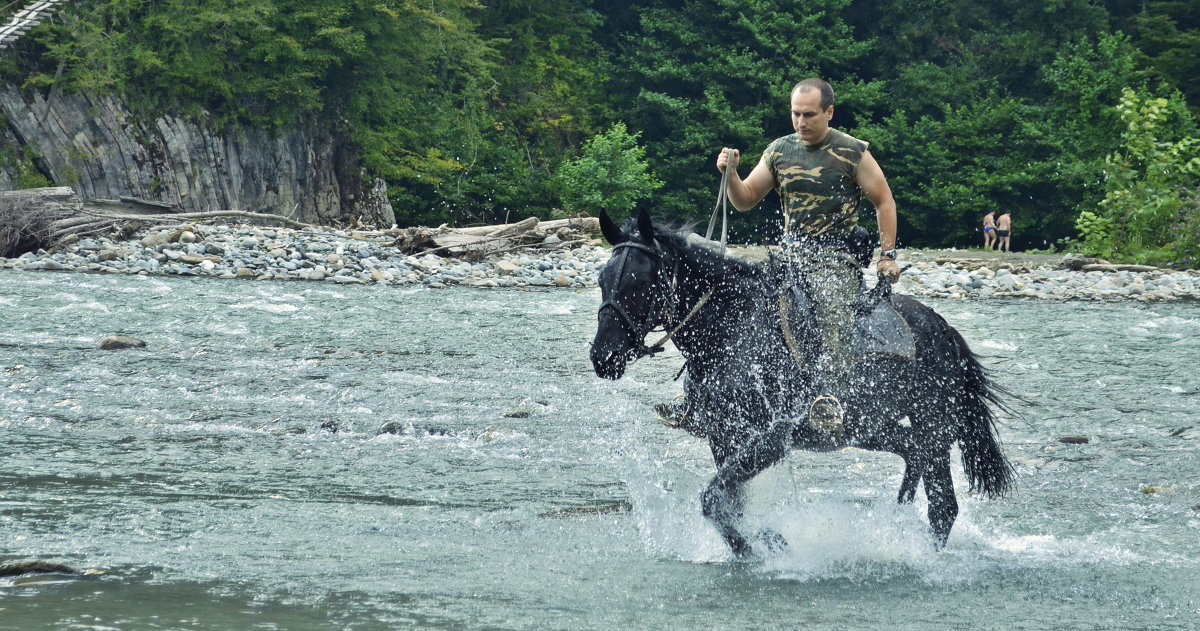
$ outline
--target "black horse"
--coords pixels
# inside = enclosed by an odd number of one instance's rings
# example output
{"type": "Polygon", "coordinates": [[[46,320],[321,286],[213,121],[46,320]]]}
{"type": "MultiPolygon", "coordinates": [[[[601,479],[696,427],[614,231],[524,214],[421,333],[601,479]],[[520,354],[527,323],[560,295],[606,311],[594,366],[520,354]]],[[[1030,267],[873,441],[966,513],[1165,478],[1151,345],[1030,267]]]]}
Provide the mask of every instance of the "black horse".
{"type": "Polygon", "coordinates": [[[658,350],[646,347],[645,336],[657,327],[672,332],[672,340],[686,360],[693,432],[707,437],[718,471],[702,494],[702,509],[738,556],[750,553],[754,542],[771,548],[785,544],[779,535],[767,532],[749,535],[742,528],[743,487],[750,479],[782,459],[791,448],[821,451],[848,446],[895,453],[905,460],[905,470],[898,498],[901,503],[913,502],[919,480],[924,480],[930,524],[938,546],[945,543],[958,512],[950,468],[950,446],[958,441],[969,486],[993,498],[1005,493],[1013,483],[1013,473],[996,440],[993,407],[1002,406],[1000,392],[959,333],[933,310],[901,294],[891,297],[892,304],[911,330],[916,349],[912,359],[882,356],[858,361],[840,397],[844,406],[844,432],[837,437],[808,425],[807,406],[815,393],[809,365],[798,360],[784,340],[779,307],[780,284],[769,266],[730,258],[711,247],[687,241],[686,231],[655,227],[645,211],[621,229],[602,213],[600,220],[603,234],[614,247],[611,259],[598,275],[603,297],[590,359],[598,376],[620,379],[629,362],[658,350]]]}

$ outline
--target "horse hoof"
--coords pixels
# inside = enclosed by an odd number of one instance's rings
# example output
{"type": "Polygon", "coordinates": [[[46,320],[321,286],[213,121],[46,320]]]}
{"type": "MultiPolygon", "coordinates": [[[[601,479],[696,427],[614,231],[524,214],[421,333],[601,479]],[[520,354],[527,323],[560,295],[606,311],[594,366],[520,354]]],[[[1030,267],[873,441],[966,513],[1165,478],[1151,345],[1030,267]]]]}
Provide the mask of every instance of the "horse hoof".
{"type": "Polygon", "coordinates": [[[761,544],[767,555],[778,555],[784,553],[788,548],[788,544],[785,538],[779,532],[769,529],[763,529],[757,535],[755,539],[757,543],[761,544]]]}

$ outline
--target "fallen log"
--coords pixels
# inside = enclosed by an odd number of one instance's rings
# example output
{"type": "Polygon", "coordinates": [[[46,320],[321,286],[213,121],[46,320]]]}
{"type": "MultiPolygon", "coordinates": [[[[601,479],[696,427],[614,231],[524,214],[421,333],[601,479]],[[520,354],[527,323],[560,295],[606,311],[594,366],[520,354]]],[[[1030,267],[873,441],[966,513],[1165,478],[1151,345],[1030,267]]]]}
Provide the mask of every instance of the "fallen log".
{"type": "Polygon", "coordinates": [[[1121,271],[1136,272],[1140,273],[1145,272],[1161,271],[1161,268],[1147,265],[1127,264],[1092,263],[1081,266],[1081,271],[1088,272],[1096,271],[1101,272],[1117,272],[1121,271]]]}
{"type": "Polygon", "coordinates": [[[48,187],[0,192],[0,257],[10,257],[50,246],[51,225],[53,221],[70,216],[78,211],[79,203],[70,187],[48,187]]]}
{"type": "Polygon", "coordinates": [[[443,252],[449,252],[455,249],[461,249],[464,254],[473,251],[483,254],[493,253],[498,250],[488,246],[494,245],[499,246],[510,244],[511,240],[505,237],[492,237],[468,235],[447,235],[440,237],[436,237],[432,240],[439,246],[421,251],[420,254],[437,254],[443,252]]]}
{"type": "Polygon", "coordinates": [[[539,220],[535,217],[530,217],[513,224],[505,224],[452,229],[456,233],[465,235],[486,236],[499,236],[509,234],[516,234],[527,231],[539,226],[539,220]]]}
{"type": "Polygon", "coordinates": [[[552,232],[564,227],[590,233],[599,233],[600,229],[598,217],[582,217],[556,220],[540,221],[532,216],[517,223],[450,229],[457,233],[486,236],[503,232],[507,234],[514,234],[535,229],[546,232],[552,232]]]}
{"type": "MultiPolygon", "coordinates": [[[[118,199],[91,199],[81,203],[73,189],[66,187],[47,188],[0,192],[0,256],[14,256],[41,248],[52,249],[78,239],[112,232],[129,234],[140,224],[165,224],[210,219],[234,219],[261,225],[280,225],[301,230],[323,232],[327,228],[298,221],[279,215],[239,210],[227,210],[183,213],[174,204],[124,196],[118,199]]],[[[390,245],[410,254],[447,252],[461,256],[477,256],[529,247],[541,247],[548,236],[555,235],[566,244],[583,243],[579,233],[599,234],[599,220],[593,216],[543,221],[530,217],[514,223],[455,229],[443,225],[436,228],[416,227],[381,230],[355,231],[355,238],[394,237],[390,245]]]]}
{"type": "Polygon", "coordinates": [[[155,214],[178,213],[180,209],[177,205],[171,203],[148,200],[132,197],[122,196],[118,200],[104,199],[88,199],[86,205],[100,208],[123,211],[126,213],[151,215],[155,214]]]}
{"type": "Polygon", "coordinates": [[[98,220],[158,223],[159,222],[176,222],[180,220],[190,220],[220,218],[225,218],[229,217],[249,220],[253,222],[273,222],[300,229],[320,229],[320,226],[297,221],[278,215],[236,210],[222,210],[202,212],[140,215],[136,214],[93,212],[93,216],[98,220]]]}
{"type": "Polygon", "coordinates": [[[39,188],[13,190],[9,191],[0,191],[0,199],[28,199],[42,202],[49,201],[57,201],[64,204],[77,205],[78,201],[73,188],[67,187],[45,187],[39,188]]]}
{"type": "Polygon", "coordinates": [[[1069,256],[1063,258],[1057,266],[1061,269],[1067,269],[1073,271],[1081,271],[1084,266],[1097,264],[1102,265],[1107,265],[1111,263],[1103,259],[1088,257],[1077,257],[1069,256]]]}

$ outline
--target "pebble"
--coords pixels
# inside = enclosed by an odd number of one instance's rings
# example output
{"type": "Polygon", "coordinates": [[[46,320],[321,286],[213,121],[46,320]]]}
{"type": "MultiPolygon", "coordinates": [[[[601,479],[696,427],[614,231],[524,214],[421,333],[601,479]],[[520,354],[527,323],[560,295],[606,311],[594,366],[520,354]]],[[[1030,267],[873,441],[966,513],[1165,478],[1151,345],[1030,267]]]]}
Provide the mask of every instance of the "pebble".
{"type": "MultiPolygon", "coordinates": [[[[289,280],[343,284],[409,285],[438,289],[454,286],[485,288],[537,287],[577,289],[596,286],[596,277],[611,253],[596,241],[569,249],[553,247],[556,239],[547,237],[542,246],[504,253],[476,263],[430,254],[407,255],[391,246],[392,238],[332,229],[320,230],[267,229],[253,226],[189,224],[170,228],[151,229],[124,240],[99,237],[83,239],[50,253],[43,250],[10,259],[0,258],[0,269],[231,278],[253,281],[289,280]]],[[[913,296],[957,299],[1002,298],[1089,301],[1126,300],[1144,302],[1200,300],[1200,272],[1153,269],[1142,271],[1095,269],[1080,271],[1048,266],[1033,268],[998,266],[967,269],[949,262],[936,262],[916,256],[906,262],[902,253],[902,264],[911,263],[896,286],[896,292],[913,296]]],[[[867,270],[867,278],[874,278],[874,269],[867,270]]]]}

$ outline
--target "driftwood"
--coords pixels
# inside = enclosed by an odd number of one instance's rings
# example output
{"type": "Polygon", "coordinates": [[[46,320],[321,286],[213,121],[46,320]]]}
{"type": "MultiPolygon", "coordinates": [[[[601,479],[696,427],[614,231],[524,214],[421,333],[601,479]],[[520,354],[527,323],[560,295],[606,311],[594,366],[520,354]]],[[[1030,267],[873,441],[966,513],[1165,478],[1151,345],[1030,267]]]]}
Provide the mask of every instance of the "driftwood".
{"type": "Polygon", "coordinates": [[[1073,271],[1081,271],[1085,265],[1101,264],[1104,265],[1111,264],[1107,261],[1102,259],[1089,257],[1066,257],[1059,263],[1058,267],[1062,269],[1067,269],[1073,271]]]}
{"type": "Polygon", "coordinates": [[[1094,263],[1081,266],[1081,271],[1088,272],[1094,271],[1105,272],[1114,272],[1125,271],[1142,273],[1146,272],[1163,271],[1159,268],[1154,266],[1131,264],[1114,264],[1094,263]]]}
{"type": "Polygon", "coordinates": [[[0,257],[9,257],[51,246],[52,225],[54,221],[72,216],[79,211],[81,205],[70,187],[52,187],[0,192],[0,257]]]}
{"type": "Polygon", "coordinates": [[[541,231],[556,231],[561,228],[570,228],[589,233],[599,233],[599,219],[592,217],[583,217],[557,220],[541,221],[531,217],[513,224],[505,224],[454,229],[456,233],[485,236],[496,236],[500,234],[514,234],[536,228],[541,231]]]}
{"type": "Polygon", "coordinates": [[[171,203],[146,200],[134,197],[122,197],[117,200],[101,199],[88,199],[87,206],[133,214],[152,214],[177,213],[181,211],[178,206],[171,203]]]}
{"type": "Polygon", "coordinates": [[[297,221],[278,215],[236,210],[227,210],[186,213],[154,214],[133,214],[109,212],[100,212],[85,210],[84,212],[96,218],[98,222],[126,221],[130,222],[153,223],[176,222],[180,220],[191,220],[229,217],[248,220],[254,223],[276,223],[295,228],[306,229],[317,229],[321,227],[297,221]]]}
{"type": "Polygon", "coordinates": [[[297,221],[278,215],[235,210],[188,213],[177,212],[178,208],[172,204],[125,197],[118,200],[89,200],[82,203],[70,187],[51,187],[0,192],[0,256],[11,257],[39,249],[53,249],[76,239],[110,232],[129,233],[138,225],[149,223],[158,224],[207,219],[229,218],[267,225],[282,225],[295,228],[320,230],[318,226],[297,221]]]}
{"type": "Polygon", "coordinates": [[[599,233],[599,222],[597,218],[587,217],[540,222],[537,218],[530,217],[515,223],[489,226],[480,226],[454,229],[444,226],[436,228],[409,228],[401,230],[392,245],[409,254],[436,254],[477,258],[524,248],[541,247],[569,247],[590,241],[592,235],[599,233]],[[552,234],[559,239],[558,243],[544,243],[552,234]]]}
{"type": "Polygon", "coordinates": [[[463,235],[490,236],[498,236],[516,234],[530,230],[539,225],[539,220],[533,216],[513,224],[507,224],[462,228],[453,230],[455,233],[463,235]]]}
{"type": "Polygon", "coordinates": [[[85,205],[80,216],[65,218],[51,222],[46,236],[51,248],[67,244],[76,239],[113,232],[125,235],[132,233],[137,225],[148,223],[158,224],[207,219],[230,218],[245,220],[257,224],[280,224],[297,228],[317,228],[316,226],[299,222],[277,215],[266,214],[235,210],[186,213],[154,214],[134,214],[106,211],[99,211],[85,205]]]}

